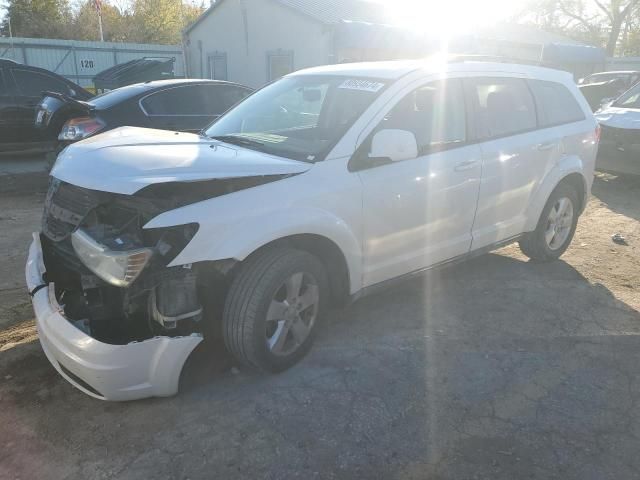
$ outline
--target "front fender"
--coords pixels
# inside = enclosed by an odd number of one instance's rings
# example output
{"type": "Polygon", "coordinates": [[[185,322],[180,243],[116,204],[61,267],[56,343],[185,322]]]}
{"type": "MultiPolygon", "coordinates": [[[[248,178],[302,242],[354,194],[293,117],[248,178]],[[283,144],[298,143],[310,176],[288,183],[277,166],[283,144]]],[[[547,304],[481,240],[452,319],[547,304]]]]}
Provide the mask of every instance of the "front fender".
{"type": "Polygon", "coordinates": [[[345,257],[349,273],[351,294],[361,289],[362,251],[357,237],[347,222],[330,212],[314,206],[289,208],[273,211],[257,207],[250,210],[243,210],[242,215],[234,215],[230,210],[224,209],[222,205],[215,209],[215,213],[209,210],[205,213],[207,221],[203,223],[193,211],[199,207],[193,205],[162,214],[150,221],[144,228],[156,228],[188,223],[192,221],[200,223],[200,227],[195,236],[169,266],[181,265],[198,262],[231,259],[242,261],[259,248],[273,241],[293,235],[304,234],[315,234],[329,239],[339,247],[345,257]]]}
{"type": "Polygon", "coordinates": [[[590,194],[591,182],[585,178],[586,167],[581,158],[575,155],[567,155],[560,160],[547,174],[532,197],[527,210],[527,219],[524,231],[528,232],[535,230],[542,211],[549,197],[553,191],[562,180],[569,175],[575,173],[579,174],[583,178],[585,197],[583,203],[584,206],[590,194]]]}

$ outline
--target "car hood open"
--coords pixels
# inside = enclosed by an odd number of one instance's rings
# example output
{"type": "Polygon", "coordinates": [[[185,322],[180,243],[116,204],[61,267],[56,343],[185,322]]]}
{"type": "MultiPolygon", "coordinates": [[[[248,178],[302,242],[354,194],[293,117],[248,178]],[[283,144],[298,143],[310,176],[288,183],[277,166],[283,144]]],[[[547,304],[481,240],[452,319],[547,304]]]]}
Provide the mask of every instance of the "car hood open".
{"type": "Polygon", "coordinates": [[[616,128],[640,130],[640,110],[622,108],[610,106],[596,112],[595,117],[600,124],[616,128]]]}
{"type": "Polygon", "coordinates": [[[286,159],[204,138],[193,134],[133,127],[122,127],[71,145],[60,154],[51,174],[58,179],[85,188],[121,194],[132,194],[151,184],[169,182],[192,182],[206,180],[255,176],[292,174],[305,172],[311,168],[312,164],[286,159]]]}

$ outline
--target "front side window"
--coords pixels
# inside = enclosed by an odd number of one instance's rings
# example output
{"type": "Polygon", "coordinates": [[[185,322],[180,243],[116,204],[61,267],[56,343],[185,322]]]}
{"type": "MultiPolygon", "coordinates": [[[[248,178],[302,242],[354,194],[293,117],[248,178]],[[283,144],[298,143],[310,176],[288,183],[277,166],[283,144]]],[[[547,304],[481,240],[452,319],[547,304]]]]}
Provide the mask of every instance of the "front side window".
{"type": "Polygon", "coordinates": [[[211,86],[205,85],[186,85],[165,90],[150,95],[142,101],[142,106],[148,115],[195,115],[210,116],[220,114],[219,108],[213,103],[216,99],[211,86]]]}
{"type": "Polygon", "coordinates": [[[37,72],[19,69],[13,69],[12,72],[21,94],[27,96],[40,96],[43,91],[51,91],[68,95],[70,92],[69,88],[66,83],[54,77],[37,72]]]}
{"type": "Polygon", "coordinates": [[[528,82],[535,98],[540,126],[545,127],[564,124],[584,120],[585,116],[581,108],[572,94],[566,87],[558,83],[538,80],[532,80],[528,82]]]}
{"type": "Polygon", "coordinates": [[[230,108],[238,103],[251,93],[251,89],[230,85],[216,85],[210,87],[209,91],[212,105],[216,114],[222,114],[230,108]]]}
{"type": "Polygon", "coordinates": [[[464,97],[461,81],[453,79],[429,84],[413,91],[397,103],[385,117],[375,131],[386,129],[396,129],[410,131],[415,135],[419,153],[424,154],[444,149],[464,143],[466,139],[466,121],[464,97]]]}
{"type": "Polygon", "coordinates": [[[478,133],[481,138],[493,138],[517,134],[536,128],[537,122],[534,101],[524,80],[513,78],[481,78],[470,81],[472,98],[475,104],[476,112],[476,122],[478,126],[478,133]]]}
{"type": "Polygon", "coordinates": [[[232,109],[205,130],[206,136],[249,148],[304,161],[314,162],[322,159],[366,109],[380,94],[387,85],[383,80],[345,77],[332,75],[303,75],[284,78],[260,90],[232,109]]]}
{"type": "Polygon", "coordinates": [[[625,93],[616,100],[612,105],[616,107],[627,108],[640,108],[640,84],[634,87],[625,93]]]}

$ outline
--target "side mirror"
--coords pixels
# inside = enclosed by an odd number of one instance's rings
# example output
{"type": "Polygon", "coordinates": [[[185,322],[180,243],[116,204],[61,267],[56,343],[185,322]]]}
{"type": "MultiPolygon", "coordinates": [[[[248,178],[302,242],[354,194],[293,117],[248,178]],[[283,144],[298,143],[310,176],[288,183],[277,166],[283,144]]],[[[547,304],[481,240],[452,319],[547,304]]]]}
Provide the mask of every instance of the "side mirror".
{"type": "Polygon", "coordinates": [[[370,158],[385,158],[394,162],[416,158],[418,155],[418,148],[415,136],[412,132],[404,130],[392,129],[384,129],[375,133],[372,139],[371,144],[370,158]]]}

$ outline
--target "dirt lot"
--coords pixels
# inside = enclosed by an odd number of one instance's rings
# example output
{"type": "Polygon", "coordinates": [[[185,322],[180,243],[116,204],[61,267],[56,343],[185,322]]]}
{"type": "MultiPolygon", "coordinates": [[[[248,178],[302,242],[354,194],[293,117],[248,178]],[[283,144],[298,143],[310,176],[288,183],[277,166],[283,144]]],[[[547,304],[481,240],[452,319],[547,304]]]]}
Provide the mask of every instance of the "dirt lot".
{"type": "Polygon", "coordinates": [[[92,400],[69,385],[50,367],[35,338],[30,305],[22,286],[24,254],[31,231],[37,229],[43,195],[35,186],[29,195],[0,194],[0,345],[0,478],[47,479],[350,478],[446,479],[633,479],[640,468],[640,179],[599,174],[587,212],[582,218],[572,246],[560,262],[543,265],[529,264],[514,246],[404,284],[329,315],[309,356],[298,366],[278,376],[261,376],[242,370],[224,368],[206,351],[196,351],[184,372],[181,392],[177,397],[116,404],[92,400]],[[613,244],[610,236],[619,231],[629,246],[613,244]]]}

